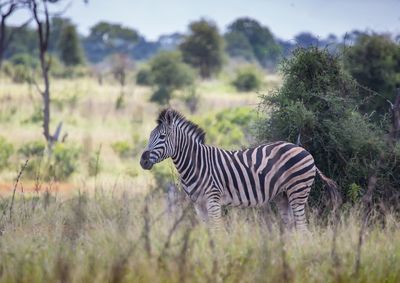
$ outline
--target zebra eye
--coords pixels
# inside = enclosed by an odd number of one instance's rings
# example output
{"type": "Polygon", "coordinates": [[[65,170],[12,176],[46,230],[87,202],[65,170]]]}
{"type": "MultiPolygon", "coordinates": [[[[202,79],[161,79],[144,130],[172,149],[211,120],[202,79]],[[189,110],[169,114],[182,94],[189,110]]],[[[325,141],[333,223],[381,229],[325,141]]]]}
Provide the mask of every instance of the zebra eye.
{"type": "Polygon", "coordinates": [[[163,135],[162,133],[159,137],[160,139],[164,139],[165,137],[164,133],[163,135]]]}

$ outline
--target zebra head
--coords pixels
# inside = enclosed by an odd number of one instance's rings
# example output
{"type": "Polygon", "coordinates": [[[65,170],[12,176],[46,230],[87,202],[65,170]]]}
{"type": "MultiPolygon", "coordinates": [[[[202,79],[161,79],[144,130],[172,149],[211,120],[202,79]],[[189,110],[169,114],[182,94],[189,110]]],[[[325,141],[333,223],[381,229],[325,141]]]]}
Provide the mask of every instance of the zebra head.
{"type": "Polygon", "coordinates": [[[175,110],[167,109],[162,111],[157,120],[158,124],[156,128],[151,132],[148,145],[142,155],[140,160],[140,164],[143,169],[148,170],[152,168],[154,164],[158,163],[173,155],[175,146],[173,130],[174,118],[175,110]]]}

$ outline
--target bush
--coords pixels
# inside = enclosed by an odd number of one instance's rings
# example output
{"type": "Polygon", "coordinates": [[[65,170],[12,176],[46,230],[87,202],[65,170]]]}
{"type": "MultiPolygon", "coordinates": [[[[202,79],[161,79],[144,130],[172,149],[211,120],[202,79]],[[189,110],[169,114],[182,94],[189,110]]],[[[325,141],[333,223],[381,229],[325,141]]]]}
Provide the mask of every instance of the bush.
{"type": "Polygon", "coordinates": [[[173,185],[176,179],[174,175],[174,171],[171,167],[172,165],[167,162],[160,164],[156,164],[152,170],[152,173],[154,177],[156,188],[160,189],[165,192],[167,192],[168,188],[168,186],[173,185]]]}
{"type": "Polygon", "coordinates": [[[31,178],[42,178],[46,181],[54,180],[57,181],[62,181],[66,180],[76,171],[78,162],[79,151],[76,147],[67,145],[62,143],[58,143],[54,145],[51,155],[45,154],[46,150],[46,147],[44,143],[39,141],[33,141],[25,144],[17,151],[24,159],[27,158],[30,160],[26,169],[25,170],[26,175],[31,178]]]}
{"type": "MultiPolygon", "coordinates": [[[[341,188],[354,188],[359,185],[364,192],[372,169],[381,169],[378,180],[378,187],[385,188],[386,192],[392,191],[399,186],[398,180],[390,177],[396,175],[396,171],[399,166],[398,157],[390,153],[384,141],[384,130],[373,123],[367,115],[363,115],[357,111],[358,105],[359,90],[355,81],[343,71],[338,57],[332,55],[326,50],[320,50],[316,48],[303,49],[299,48],[294,52],[293,57],[284,61],[281,68],[283,75],[283,86],[269,94],[262,97],[261,109],[264,109],[266,116],[258,125],[258,137],[260,141],[270,141],[283,140],[295,142],[300,133],[302,145],[314,156],[316,164],[320,169],[339,183],[341,188]],[[382,168],[376,168],[381,155],[387,156],[387,164],[382,168]]],[[[318,189],[312,191],[312,198],[315,202],[320,197],[318,189]]]]}
{"type": "Polygon", "coordinates": [[[155,102],[162,105],[164,104],[168,104],[170,99],[172,98],[172,90],[166,87],[162,86],[155,90],[150,99],[151,102],[155,102]]]}
{"type": "Polygon", "coordinates": [[[163,104],[168,103],[172,95],[172,92],[181,88],[192,85],[194,81],[194,73],[192,69],[187,65],[183,63],[180,53],[176,52],[161,52],[153,58],[150,64],[150,70],[153,83],[156,87],[156,89],[151,98],[151,101],[156,102],[163,104]]]}
{"type": "Polygon", "coordinates": [[[246,92],[256,90],[260,88],[262,81],[261,76],[254,67],[248,67],[246,68],[240,69],[237,73],[235,78],[232,83],[236,88],[239,92],[240,91],[246,92]]]}
{"type": "Polygon", "coordinates": [[[251,108],[245,107],[223,110],[200,119],[196,120],[197,123],[203,127],[206,133],[206,138],[207,142],[216,146],[232,149],[237,149],[245,146],[253,142],[252,137],[251,139],[252,134],[251,130],[253,125],[257,119],[257,115],[251,108]]]}
{"type": "Polygon", "coordinates": [[[128,158],[132,156],[132,149],[130,143],[126,141],[118,141],[114,143],[111,146],[114,152],[121,158],[128,158]]]}
{"type": "Polygon", "coordinates": [[[39,60],[35,57],[34,57],[29,54],[23,53],[19,53],[14,55],[8,60],[14,65],[18,65],[23,66],[30,68],[36,69],[39,68],[40,64],[39,60]]]}
{"type": "Polygon", "coordinates": [[[54,147],[52,153],[49,164],[49,177],[54,179],[58,181],[68,179],[77,168],[78,159],[79,155],[79,150],[73,146],[68,146],[62,143],[57,143],[54,147]]]}
{"type": "Polygon", "coordinates": [[[153,83],[152,76],[150,70],[146,68],[141,68],[136,75],[136,84],[138,85],[147,86],[151,86],[153,83]]]}
{"type": "Polygon", "coordinates": [[[32,141],[22,145],[18,150],[18,153],[23,156],[23,157],[28,159],[37,156],[41,157],[45,154],[44,153],[46,147],[44,143],[40,141],[32,141]]]}
{"type": "Polygon", "coordinates": [[[14,151],[13,145],[12,144],[7,142],[5,138],[0,136],[0,171],[7,167],[9,163],[9,159],[13,153],[14,151]]]}
{"type": "Polygon", "coordinates": [[[379,93],[378,95],[372,92],[366,91],[361,92],[359,99],[361,109],[365,112],[370,113],[375,110],[381,116],[388,112],[390,108],[387,100],[394,102],[395,90],[400,84],[400,45],[391,40],[389,37],[381,35],[371,35],[363,34],[357,38],[356,44],[346,49],[344,55],[344,65],[353,77],[362,85],[374,91],[379,93]]]}

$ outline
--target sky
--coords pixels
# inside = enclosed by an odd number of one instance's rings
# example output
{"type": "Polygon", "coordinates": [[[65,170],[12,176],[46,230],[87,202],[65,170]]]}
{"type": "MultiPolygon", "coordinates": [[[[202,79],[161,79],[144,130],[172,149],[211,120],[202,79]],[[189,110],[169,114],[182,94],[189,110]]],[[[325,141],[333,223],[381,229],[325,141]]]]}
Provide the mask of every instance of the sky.
{"type": "MultiPolygon", "coordinates": [[[[106,21],[114,23],[119,23],[137,30],[148,39],[155,40],[161,35],[176,32],[186,33],[188,24],[192,21],[204,18],[213,20],[222,32],[226,30],[227,25],[239,17],[252,17],[271,29],[274,35],[283,39],[292,40],[297,33],[305,31],[311,32],[322,39],[331,33],[341,36],[347,32],[355,29],[400,34],[400,0],[248,0],[121,0],[89,0],[88,5],[81,0],[73,0],[64,16],[71,18],[82,34],[87,35],[91,26],[101,21],[106,21]]],[[[20,13],[11,20],[15,22],[21,21],[24,16],[20,13]]]]}

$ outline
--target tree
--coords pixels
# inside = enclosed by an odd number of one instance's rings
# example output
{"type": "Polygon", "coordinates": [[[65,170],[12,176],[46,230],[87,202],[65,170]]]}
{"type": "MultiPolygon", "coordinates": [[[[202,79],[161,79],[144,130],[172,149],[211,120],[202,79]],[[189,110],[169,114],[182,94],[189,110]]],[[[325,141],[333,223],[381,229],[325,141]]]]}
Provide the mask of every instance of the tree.
{"type": "Polygon", "coordinates": [[[319,43],[319,41],[317,37],[315,37],[312,33],[306,32],[302,32],[304,33],[299,33],[299,34],[295,36],[295,40],[298,46],[301,47],[305,48],[315,46],[313,47],[317,47],[319,43]]]}
{"type": "Polygon", "coordinates": [[[84,63],[84,58],[83,53],[75,26],[71,24],[69,24],[63,28],[61,35],[59,39],[58,46],[60,57],[64,64],[68,66],[72,66],[79,65],[84,63]]]}
{"type": "MultiPolygon", "coordinates": [[[[6,28],[6,22],[9,17],[17,10],[24,7],[27,3],[29,1],[18,0],[14,0],[6,1],[0,0],[0,14],[1,18],[0,23],[0,67],[1,67],[4,56],[5,51],[12,37],[13,33],[11,32],[12,30],[6,28]]],[[[21,28],[25,27],[30,21],[29,19],[27,22],[22,25],[21,24],[21,28]]]]}
{"type": "Polygon", "coordinates": [[[46,0],[29,0],[27,6],[36,24],[37,30],[38,43],[40,66],[44,86],[42,90],[36,82],[36,86],[42,96],[43,104],[43,134],[47,143],[49,148],[52,148],[53,143],[57,140],[61,130],[62,123],[59,124],[53,136],[51,135],[49,130],[50,124],[50,83],[49,72],[51,64],[51,57],[48,56],[49,41],[50,35],[51,15],[47,4],[57,4],[63,0],[54,0],[50,1],[46,0]]]}
{"type": "Polygon", "coordinates": [[[382,35],[369,35],[365,34],[358,36],[354,45],[345,49],[344,58],[344,64],[346,68],[359,84],[368,88],[375,92],[364,91],[359,99],[365,102],[361,105],[364,111],[369,113],[376,110],[378,114],[383,115],[389,111],[389,105],[386,101],[394,101],[395,89],[400,83],[400,45],[392,41],[389,37],[382,35]]]}
{"type": "MultiPolygon", "coordinates": [[[[283,61],[282,67],[283,77],[282,87],[273,92],[264,96],[261,109],[265,109],[265,118],[259,124],[259,139],[268,141],[283,140],[294,142],[298,141],[313,155],[316,165],[338,182],[348,201],[359,198],[369,186],[371,176],[375,176],[379,189],[379,194],[394,197],[398,194],[399,181],[397,177],[400,173],[400,151],[394,152],[385,142],[385,131],[370,120],[370,116],[359,112],[358,101],[360,90],[354,80],[343,70],[341,61],[337,55],[330,54],[327,50],[314,47],[305,49],[301,48],[295,50],[292,57],[283,61]],[[382,158],[385,162],[381,163],[382,158]]],[[[320,196],[318,188],[311,193],[315,202],[320,196]]]]}
{"type": "Polygon", "coordinates": [[[126,54],[133,49],[135,45],[139,40],[139,35],[137,31],[133,29],[123,26],[119,24],[114,24],[106,22],[100,22],[92,27],[91,27],[89,36],[86,38],[84,43],[86,52],[88,56],[88,59],[94,62],[99,62],[104,58],[114,53],[122,53],[126,54]]]}
{"type": "MultiPolygon", "coordinates": [[[[241,18],[236,20],[228,26],[228,30],[225,38],[228,38],[227,45],[227,50],[231,56],[235,56],[240,48],[245,47],[244,50],[248,49],[246,41],[243,39],[245,38],[250,46],[255,57],[262,66],[267,67],[271,67],[275,66],[281,54],[281,48],[274,38],[272,34],[267,27],[261,25],[260,23],[253,19],[247,18],[241,18]],[[240,40],[239,34],[242,35],[240,40]],[[235,40],[231,39],[235,37],[235,40]]],[[[245,51],[246,55],[249,51],[245,51]]]]}
{"type": "Polygon", "coordinates": [[[182,51],[184,61],[195,68],[199,69],[199,72],[202,78],[209,78],[212,74],[216,73],[221,69],[223,62],[222,39],[215,24],[203,19],[199,21],[191,23],[189,27],[190,31],[189,35],[185,37],[185,38],[180,46],[180,50],[182,51]]]}
{"type": "Polygon", "coordinates": [[[157,102],[161,104],[168,103],[174,90],[180,89],[186,86],[192,85],[194,80],[194,73],[191,68],[182,62],[182,58],[180,53],[176,52],[169,52],[165,51],[161,52],[152,59],[150,63],[150,71],[153,85],[155,85],[156,89],[151,98],[151,100],[157,102]]]}
{"type": "Polygon", "coordinates": [[[233,31],[225,34],[224,39],[225,37],[226,47],[226,52],[232,57],[242,58],[248,61],[251,61],[255,59],[255,57],[252,46],[251,45],[247,38],[244,34],[240,32],[233,31]]]}

